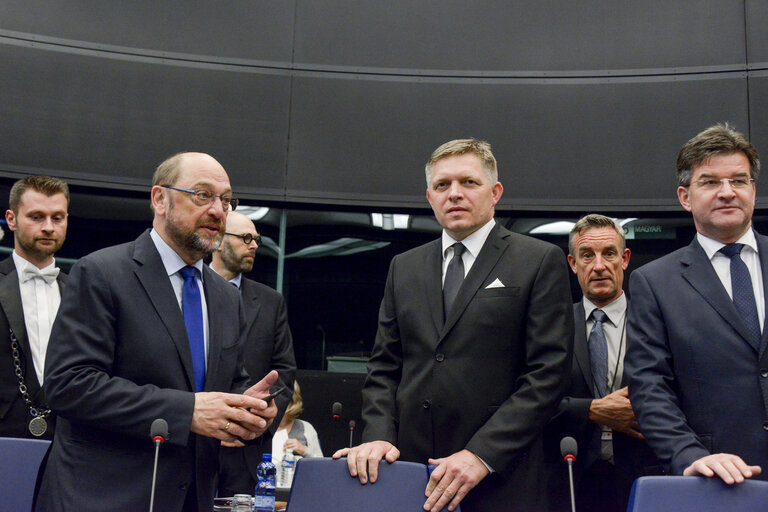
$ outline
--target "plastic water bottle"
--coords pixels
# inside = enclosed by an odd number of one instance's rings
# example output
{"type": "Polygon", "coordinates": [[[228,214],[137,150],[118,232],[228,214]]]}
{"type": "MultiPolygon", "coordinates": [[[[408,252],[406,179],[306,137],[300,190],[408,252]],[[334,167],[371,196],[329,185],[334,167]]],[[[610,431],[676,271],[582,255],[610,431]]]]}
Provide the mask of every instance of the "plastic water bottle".
{"type": "Polygon", "coordinates": [[[271,462],[272,457],[270,453],[264,453],[262,462],[258,465],[257,470],[258,482],[255,493],[255,506],[254,511],[259,512],[274,512],[275,506],[276,488],[275,488],[276,466],[271,462]]]}
{"type": "Polygon", "coordinates": [[[287,450],[284,455],[281,465],[279,478],[278,481],[280,486],[286,488],[291,487],[295,469],[296,460],[292,450],[287,450]]]}

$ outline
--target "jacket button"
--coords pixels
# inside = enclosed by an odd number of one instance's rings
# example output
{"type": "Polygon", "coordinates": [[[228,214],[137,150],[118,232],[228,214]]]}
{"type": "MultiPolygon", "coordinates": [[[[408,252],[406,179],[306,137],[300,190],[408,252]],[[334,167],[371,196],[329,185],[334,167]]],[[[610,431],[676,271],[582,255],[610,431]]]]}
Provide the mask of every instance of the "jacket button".
{"type": "Polygon", "coordinates": [[[760,371],[760,376],[763,378],[768,378],[768,369],[764,368],[761,368],[760,371]]]}
{"type": "Polygon", "coordinates": [[[431,402],[428,400],[424,400],[422,405],[424,409],[429,409],[431,406],[431,402]]]}
{"type": "Polygon", "coordinates": [[[441,362],[443,362],[445,358],[444,354],[440,353],[437,353],[435,357],[436,361],[441,362]]]}

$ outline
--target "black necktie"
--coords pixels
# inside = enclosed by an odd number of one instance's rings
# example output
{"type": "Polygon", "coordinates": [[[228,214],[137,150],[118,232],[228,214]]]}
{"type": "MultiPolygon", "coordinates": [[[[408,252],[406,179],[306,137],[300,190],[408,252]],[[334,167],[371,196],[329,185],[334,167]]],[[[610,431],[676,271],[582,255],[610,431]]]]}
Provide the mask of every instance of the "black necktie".
{"type": "Polygon", "coordinates": [[[607,393],[607,379],[608,365],[607,342],[603,328],[603,323],[607,316],[604,311],[598,309],[594,309],[591,315],[595,322],[590,333],[588,341],[588,346],[590,358],[590,363],[593,375],[594,391],[597,397],[604,397],[607,393]]]}
{"type": "Polygon", "coordinates": [[[732,299],[735,306],[740,315],[744,320],[749,331],[752,337],[751,341],[757,349],[760,344],[761,334],[758,313],[751,278],[747,267],[740,255],[745,244],[735,243],[726,245],[720,249],[722,253],[730,258],[730,273],[732,289],[732,299]]]}
{"type": "Polygon", "coordinates": [[[458,242],[453,245],[454,255],[448,265],[444,282],[443,291],[444,312],[446,317],[449,313],[463,281],[465,276],[463,261],[462,256],[466,248],[462,243],[458,242]]]}

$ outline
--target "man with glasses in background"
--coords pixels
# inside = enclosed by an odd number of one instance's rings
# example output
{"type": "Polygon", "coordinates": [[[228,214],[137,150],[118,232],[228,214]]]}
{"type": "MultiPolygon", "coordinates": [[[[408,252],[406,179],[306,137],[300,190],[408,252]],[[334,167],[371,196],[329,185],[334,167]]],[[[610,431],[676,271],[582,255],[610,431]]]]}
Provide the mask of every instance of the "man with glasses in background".
{"type": "Polygon", "coordinates": [[[768,354],[765,349],[768,339],[764,333],[768,253],[768,238],[752,230],[759,160],[756,150],[744,136],[727,125],[716,125],[702,132],[682,146],[677,160],[678,198],[684,209],[692,214],[697,233],[691,244],[634,271],[631,276],[625,371],[629,379],[629,395],[643,436],[671,474],[717,476],[728,484],[743,482],[745,478],[767,478],[762,469],[768,467],[768,354]]]}
{"type": "Polygon", "coordinates": [[[79,260],[73,267],[49,344],[44,387],[51,409],[60,416],[37,502],[36,511],[135,511],[149,509],[155,449],[150,434],[154,420],[165,419],[169,429],[157,469],[156,511],[212,511],[220,442],[254,439],[265,432],[276,416],[276,405],[262,401],[279,376],[273,371],[252,387],[247,388],[248,377],[240,362],[246,322],[238,291],[203,264],[203,259],[217,247],[225,231],[225,212],[236,206],[226,171],[211,155],[184,152],[168,159],[155,170],[150,200],[154,214],[153,227],[132,242],[101,250],[79,260]]]}
{"type": "Polygon", "coordinates": [[[46,353],[51,328],[59,307],[61,294],[66,277],[55,265],[54,255],[63,245],[66,235],[68,221],[69,189],[65,182],[49,176],[28,176],[14,183],[9,195],[9,207],[5,215],[7,226],[14,234],[14,249],[11,255],[0,263],[0,332],[8,336],[3,343],[0,367],[0,436],[9,437],[52,439],[55,419],[47,405],[42,388],[46,353]]]}
{"type": "Polygon", "coordinates": [[[211,268],[226,280],[239,289],[242,297],[247,323],[243,357],[245,369],[251,375],[262,375],[277,369],[279,376],[278,386],[285,386],[287,391],[275,398],[278,411],[274,421],[261,438],[261,443],[245,445],[239,441],[225,444],[220,453],[219,484],[219,496],[232,496],[236,494],[253,494],[258,480],[256,470],[264,452],[271,453],[271,439],[291,399],[296,366],[285,301],[281,294],[265,285],[244,277],[243,273],[252,271],[256,251],[261,245],[261,238],[250,218],[238,212],[231,212],[227,215],[226,232],[220,245],[213,253],[211,268]]]}

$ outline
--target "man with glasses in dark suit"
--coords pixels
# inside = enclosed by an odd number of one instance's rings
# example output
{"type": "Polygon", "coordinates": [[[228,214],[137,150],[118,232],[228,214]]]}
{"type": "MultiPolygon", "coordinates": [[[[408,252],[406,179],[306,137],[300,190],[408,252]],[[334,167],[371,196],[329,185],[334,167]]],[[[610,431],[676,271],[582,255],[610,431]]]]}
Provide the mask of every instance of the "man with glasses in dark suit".
{"type": "Polygon", "coordinates": [[[220,441],[253,440],[262,434],[275,418],[277,408],[261,400],[277,380],[277,372],[271,372],[251,388],[240,359],[246,322],[238,291],[203,264],[203,259],[217,247],[225,231],[225,211],[236,206],[226,171],[213,157],[200,153],[181,153],[162,162],[154,174],[150,200],[154,214],[153,226],[132,242],[100,250],[79,260],[72,269],[52,331],[47,358],[44,388],[51,409],[58,414],[58,425],[36,506],[37,511],[135,511],[149,509],[154,453],[150,432],[153,421],[160,418],[168,423],[168,433],[157,468],[156,511],[212,511],[220,441]]]}
{"type": "Polygon", "coordinates": [[[231,212],[227,215],[226,232],[220,245],[213,253],[211,268],[226,280],[239,289],[242,296],[247,325],[243,355],[244,365],[249,375],[262,375],[277,369],[279,376],[278,386],[283,386],[288,390],[274,399],[278,410],[275,420],[261,438],[261,442],[246,445],[239,441],[223,444],[220,454],[219,483],[219,495],[252,494],[258,481],[256,470],[264,452],[271,453],[271,439],[291,398],[296,367],[285,301],[281,294],[265,285],[244,277],[243,274],[252,271],[256,251],[261,245],[261,238],[250,218],[238,212],[231,212]]]}

